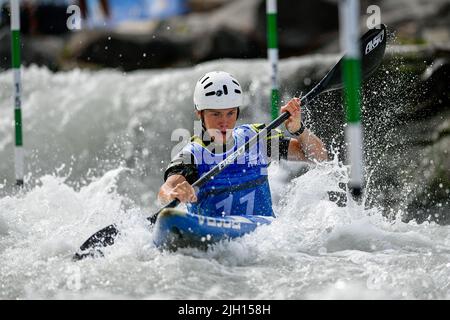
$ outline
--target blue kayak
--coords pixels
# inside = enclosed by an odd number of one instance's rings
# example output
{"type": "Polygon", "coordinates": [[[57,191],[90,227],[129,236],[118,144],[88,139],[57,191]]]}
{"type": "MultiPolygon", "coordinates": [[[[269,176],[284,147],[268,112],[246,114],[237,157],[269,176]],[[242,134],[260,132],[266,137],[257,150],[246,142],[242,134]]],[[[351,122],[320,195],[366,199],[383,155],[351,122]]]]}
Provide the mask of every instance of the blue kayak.
{"type": "Polygon", "coordinates": [[[194,247],[202,249],[206,249],[210,245],[223,240],[240,237],[253,231],[260,225],[265,225],[269,224],[273,221],[274,217],[268,216],[246,215],[233,215],[221,217],[212,217],[188,213],[177,209],[164,209],[158,216],[154,229],[154,242],[156,246],[164,249],[173,250],[186,247],[194,247]]]}

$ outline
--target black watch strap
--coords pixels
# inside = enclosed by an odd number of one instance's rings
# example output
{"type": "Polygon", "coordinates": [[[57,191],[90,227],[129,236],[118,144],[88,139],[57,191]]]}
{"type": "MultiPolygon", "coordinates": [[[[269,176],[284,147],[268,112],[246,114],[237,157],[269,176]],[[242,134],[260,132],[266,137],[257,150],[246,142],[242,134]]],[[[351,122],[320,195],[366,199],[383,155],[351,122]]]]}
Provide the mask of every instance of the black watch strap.
{"type": "Polygon", "coordinates": [[[303,122],[301,122],[301,125],[299,129],[296,132],[290,133],[295,136],[299,136],[303,133],[306,128],[303,122]]]}

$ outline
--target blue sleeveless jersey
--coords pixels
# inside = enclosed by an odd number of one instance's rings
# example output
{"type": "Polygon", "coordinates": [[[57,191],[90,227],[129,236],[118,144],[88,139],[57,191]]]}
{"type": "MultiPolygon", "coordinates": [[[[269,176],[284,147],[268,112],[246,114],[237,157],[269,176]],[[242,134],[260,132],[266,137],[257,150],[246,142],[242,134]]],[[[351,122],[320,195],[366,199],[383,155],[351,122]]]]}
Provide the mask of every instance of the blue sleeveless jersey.
{"type": "MultiPolygon", "coordinates": [[[[251,215],[274,216],[267,173],[269,162],[266,150],[266,144],[258,142],[217,175],[198,190],[197,197],[198,201],[194,203],[188,203],[187,208],[190,213],[212,216],[239,215],[251,215]]],[[[211,153],[205,146],[200,138],[194,136],[191,141],[184,149],[192,154],[200,177],[206,173],[258,133],[255,125],[242,125],[233,129],[234,148],[224,153],[211,153]]]]}

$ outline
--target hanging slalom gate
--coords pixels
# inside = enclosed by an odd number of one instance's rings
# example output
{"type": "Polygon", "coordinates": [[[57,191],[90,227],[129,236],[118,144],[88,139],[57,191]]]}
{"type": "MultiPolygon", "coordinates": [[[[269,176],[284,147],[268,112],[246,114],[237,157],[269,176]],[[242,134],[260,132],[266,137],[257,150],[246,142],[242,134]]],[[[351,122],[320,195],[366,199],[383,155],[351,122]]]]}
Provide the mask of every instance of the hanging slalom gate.
{"type": "Polygon", "coordinates": [[[362,149],[363,141],[362,129],[360,119],[360,98],[361,76],[361,63],[359,37],[359,0],[340,0],[339,5],[340,37],[340,42],[341,48],[345,53],[342,72],[344,87],[344,99],[346,110],[346,117],[345,140],[348,146],[348,160],[351,166],[349,187],[351,192],[354,197],[360,197],[362,193],[363,183],[363,153],[362,149]]]}
{"type": "Polygon", "coordinates": [[[278,106],[279,97],[278,80],[278,59],[279,61],[278,52],[277,29],[277,0],[266,0],[267,31],[267,38],[268,48],[267,52],[270,66],[271,92],[270,96],[271,98],[271,112],[272,120],[276,119],[279,113],[278,106]]]}
{"type": "MultiPolygon", "coordinates": [[[[351,167],[349,187],[354,197],[358,197],[362,195],[363,181],[363,155],[362,150],[363,138],[360,120],[360,98],[361,76],[361,63],[359,37],[359,0],[339,0],[340,46],[345,53],[343,68],[342,72],[344,87],[344,102],[346,109],[346,117],[345,140],[349,147],[348,152],[348,157],[351,167]]],[[[279,87],[278,86],[278,63],[279,57],[277,35],[277,0],[266,0],[267,30],[268,58],[270,66],[271,100],[271,114],[273,120],[278,116],[279,87]]]]}
{"type": "Polygon", "coordinates": [[[21,100],[21,64],[20,45],[21,47],[20,38],[20,7],[19,0],[10,0],[11,20],[11,50],[13,78],[14,83],[13,90],[14,107],[15,139],[15,176],[17,186],[23,186],[24,172],[24,156],[22,134],[22,123],[21,100]]]}

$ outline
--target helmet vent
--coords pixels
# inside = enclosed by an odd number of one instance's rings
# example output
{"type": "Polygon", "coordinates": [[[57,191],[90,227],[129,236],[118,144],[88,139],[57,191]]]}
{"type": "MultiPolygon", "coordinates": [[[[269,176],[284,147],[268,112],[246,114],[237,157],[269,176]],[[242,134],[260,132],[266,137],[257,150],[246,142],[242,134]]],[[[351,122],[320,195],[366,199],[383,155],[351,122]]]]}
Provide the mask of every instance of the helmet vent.
{"type": "Polygon", "coordinates": [[[202,84],[211,77],[209,77],[209,76],[205,78],[201,83],[202,84]]]}
{"type": "Polygon", "coordinates": [[[224,108],[235,108],[243,105],[244,92],[239,81],[234,78],[231,74],[223,71],[212,71],[214,72],[209,72],[198,78],[199,80],[195,83],[195,87],[193,99],[196,110],[200,111],[208,109],[219,110],[224,108]]]}

